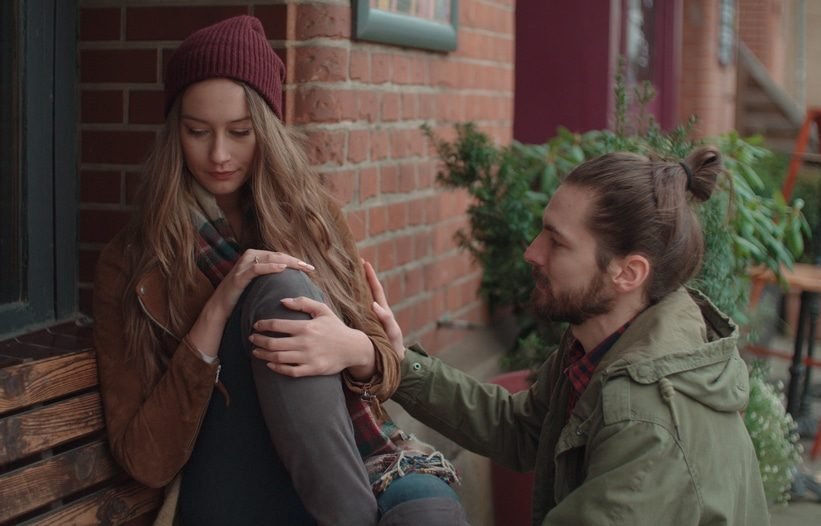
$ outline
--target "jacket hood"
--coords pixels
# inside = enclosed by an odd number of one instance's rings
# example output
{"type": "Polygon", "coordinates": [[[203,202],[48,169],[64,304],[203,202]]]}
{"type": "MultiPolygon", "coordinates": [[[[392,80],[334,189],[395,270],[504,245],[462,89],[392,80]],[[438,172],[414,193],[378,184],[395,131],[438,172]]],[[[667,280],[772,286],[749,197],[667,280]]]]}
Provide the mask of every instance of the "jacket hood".
{"type": "Polygon", "coordinates": [[[634,381],[641,384],[660,383],[663,391],[671,393],[670,388],[717,411],[736,412],[746,408],[749,394],[748,368],[737,352],[738,328],[731,319],[722,313],[703,295],[697,291],[680,288],[655,305],[647,309],[637,317],[604,358],[599,368],[609,377],[626,374],[634,381]]]}

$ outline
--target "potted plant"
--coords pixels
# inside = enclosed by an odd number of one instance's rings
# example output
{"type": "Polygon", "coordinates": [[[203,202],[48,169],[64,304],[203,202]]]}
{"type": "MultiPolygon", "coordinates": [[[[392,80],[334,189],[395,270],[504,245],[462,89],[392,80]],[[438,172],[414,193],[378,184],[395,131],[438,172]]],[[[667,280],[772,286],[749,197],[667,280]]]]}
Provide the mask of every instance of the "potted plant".
{"type": "MultiPolygon", "coordinates": [[[[629,114],[630,103],[621,82],[617,79],[616,130],[593,130],[580,135],[561,128],[555,137],[544,145],[526,145],[515,142],[505,146],[497,146],[472,123],[456,124],[456,138],[452,141],[441,140],[427,125],[422,129],[434,145],[443,165],[436,179],[444,187],[465,190],[473,199],[467,210],[469,226],[456,234],[456,242],[482,266],[483,273],[479,291],[492,311],[508,308],[518,324],[519,334],[516,343],[503,360],[502,367],[511,371],[537,368],[555,348],[565,327],[555,324],[544,324],[530,316],[527,306],[533,285],[529,268],[523,257],[524,250],[541,229],[541,213],[562,177],[583,161],[611,151],[630,151],[679,160],[698,144],[689,134],[695,119],[670,131],[662,131],[653,118],[640,110],[629,114]]],[[[748,267],[761,264],[778,273],[782,265],[790,267],[802,251],[809,228],[801,212],[802,203],[799,199],[791,206],[776,192],[768,191],[755,167],[765,165],[771,154],[755,139],[744,140],[733,131],[714,139],[722,153],[729,177],[721,184],[724,191],[699,207],[699,212],[705,232],[705,259],[701,271],[689,284],[709,296],[717,306],[742,325],[749,320],[746,312],[749,287],[748,267]]],[[[634,91],[633,99],[642,107],[652,99],[652,88],[646,85],[634,91]]],[[[762,472],[771,469],[763,452],[759,452],[762,472]]],[[[514,488],[512,492],[529,494],[528,489],[514,488]]],[[[772,416],[783,419],[783,407],[772,416]]],[[[755,397],[765,392],[760,390],[752,393],[755,397]]],[[[781,434],[783,427],[771,432],[781,434]]],[[[751,398],[751,406],[759,402],[751,398]]]]}

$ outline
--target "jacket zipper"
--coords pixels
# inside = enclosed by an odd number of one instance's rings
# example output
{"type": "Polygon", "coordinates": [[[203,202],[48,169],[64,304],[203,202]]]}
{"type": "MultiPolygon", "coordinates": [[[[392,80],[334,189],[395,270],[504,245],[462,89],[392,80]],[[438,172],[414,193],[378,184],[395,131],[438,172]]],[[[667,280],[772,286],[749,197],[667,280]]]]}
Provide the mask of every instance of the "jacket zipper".
{"type": "MultiPolygon", "coordinates": [[[[204,417],[213,394],[213,388],[210,392],[204,409],[199,416],[195,432],[192,438],[186,446],[187,452],[191,450],[196,439],[200,432],[204,417]]],[[[181,341],[178,337],[156,319],[145,306],[141,298],[137,294],[137,298],[142,310],[148,317],[148,318],[176,341],[181,341]]],[[[221,364],[218,364],[214,382],[215,386],[219,382],[219,378],[221,371],[221,364]]]]}
{"type": "Polygon", "coordinates": [[[150,312],[145,306],[141,298],[138,293],[137,298],[142,310],[148,317],[148,318],[165,332],[177,341],[180,341],[180,338],[178,337],[169,329],[158,321],[150,312]]]}

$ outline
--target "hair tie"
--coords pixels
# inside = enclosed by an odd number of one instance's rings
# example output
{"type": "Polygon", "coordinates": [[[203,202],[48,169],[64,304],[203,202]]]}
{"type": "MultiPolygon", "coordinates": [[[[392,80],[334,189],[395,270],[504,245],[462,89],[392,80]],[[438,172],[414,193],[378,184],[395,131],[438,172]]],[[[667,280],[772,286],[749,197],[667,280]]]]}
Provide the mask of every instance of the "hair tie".
{"type": "Polygon", "coordinates": [[[683,162],[677,163],[682,167],[685,173],[687,178],[686,189],[688,191],[692,191],[693,178],[693,174],[689,167],[683,162]]]}

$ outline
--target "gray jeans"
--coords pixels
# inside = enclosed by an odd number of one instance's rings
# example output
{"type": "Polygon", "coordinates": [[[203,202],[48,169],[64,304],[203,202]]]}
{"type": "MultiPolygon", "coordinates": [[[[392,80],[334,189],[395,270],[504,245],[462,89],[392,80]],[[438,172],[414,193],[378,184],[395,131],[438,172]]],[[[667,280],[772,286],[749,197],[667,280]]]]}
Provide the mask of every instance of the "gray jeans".
{"type": "MultiPolygon", "coordinates": [[[[266,362],[252,357],[252,370],[261,409],[277,455],[282,461],[305,507],[320,525],[355,526],[376,524],[378,515],[376,501],[354,439],[353,427],[346,407],[341,378],[337,375],[294,378],[275,373],[266,366],[266,362]]],[[[250,352],[248,337],[253,331],[253,323],[262,319],[311,319],[308,314],[288,309],[280,303],[283,298],[303,296],[322,301],[322,293],[301,271],[287,269],[281,273],[258,277],[250,284],[242,303],[241,334],[250,352]]]]}

